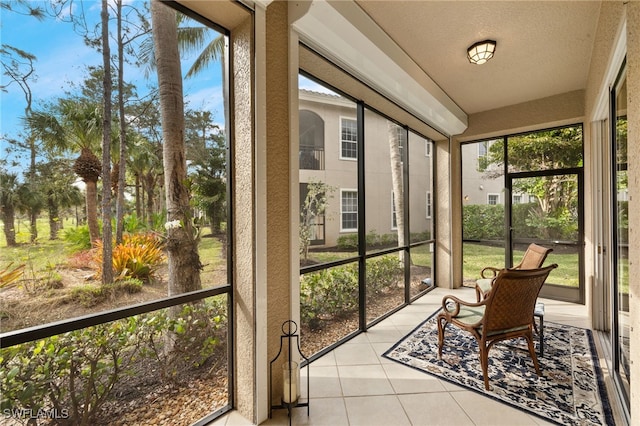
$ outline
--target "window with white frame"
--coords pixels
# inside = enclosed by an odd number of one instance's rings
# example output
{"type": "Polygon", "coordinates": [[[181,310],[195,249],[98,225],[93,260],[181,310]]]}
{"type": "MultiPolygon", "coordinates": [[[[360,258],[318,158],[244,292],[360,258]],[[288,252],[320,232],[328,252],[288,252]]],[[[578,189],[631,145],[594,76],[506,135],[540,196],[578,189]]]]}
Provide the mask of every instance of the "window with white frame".
{"type": "Polygon", "coordinates": [[[341,190],[341,231],[356,231],[358,227],[358,195],[357,190],[341,190]]]}
{"type": "Polygon", "coordinates": [[[341,118],[341,148],[340,159],[357,159],[357,122],[355,119],[345,118],[341,118]]]}
{"type": "Polygon", "coordinates": [[[515,204],[521,204],[522,202],[522,195],[518,195],[520,194],[516,195],[513,195],[513,198],[512,203],[515,204]]]}
{"type": "Polygon", "coordinates": [[[500,195],[495,193],[489,193],[491,194],[487,194],[487,203],[490,205],[496,205],[500,203],[500,195]]]}
{"type": "Polygon", "coordinates": [[[428,191],[426,194],[426,218],[429,219],[432,217],[432,195],[431,191],[428,191]]]}

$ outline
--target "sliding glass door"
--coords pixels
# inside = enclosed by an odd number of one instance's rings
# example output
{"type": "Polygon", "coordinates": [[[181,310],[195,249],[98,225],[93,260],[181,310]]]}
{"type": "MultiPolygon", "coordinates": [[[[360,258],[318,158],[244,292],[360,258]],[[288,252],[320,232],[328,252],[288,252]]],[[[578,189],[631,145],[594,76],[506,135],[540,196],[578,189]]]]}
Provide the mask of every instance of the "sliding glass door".
{"type": "Polygon", "coordinates": [[[612,232],[613,242],[612,295],[613,311],[612,322],[614,377],[619,390],[626,402],[628,409],[630,394],[630,349],[629,298],[629,266],[628,247],[629,237],[628,214],[628,185],[627,162],[627,97],[626,74],[624,67],[611,94],[612,130],[612,186],[611,190],[613,211],[612,218],[614,226],[612,232]]]}

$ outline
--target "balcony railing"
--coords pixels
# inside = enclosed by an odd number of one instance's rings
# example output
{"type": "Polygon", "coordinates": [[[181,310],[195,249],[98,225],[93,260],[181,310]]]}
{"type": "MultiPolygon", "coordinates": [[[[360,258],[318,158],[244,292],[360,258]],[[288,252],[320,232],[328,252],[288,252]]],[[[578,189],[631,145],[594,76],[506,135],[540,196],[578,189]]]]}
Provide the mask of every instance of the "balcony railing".
{"type": "Polygon", "coordinates": [[[311,170],[325,170],[325,159],[324,148],[319,148],[311,146],[300,146],[299,157],[299,165],[300,169],[311,170]]]}

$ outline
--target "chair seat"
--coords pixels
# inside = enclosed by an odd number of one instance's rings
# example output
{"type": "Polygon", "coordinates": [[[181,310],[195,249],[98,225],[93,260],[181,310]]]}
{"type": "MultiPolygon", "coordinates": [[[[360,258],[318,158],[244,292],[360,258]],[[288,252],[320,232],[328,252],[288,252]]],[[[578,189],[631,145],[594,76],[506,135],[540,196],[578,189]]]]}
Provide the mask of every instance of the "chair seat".
{"type": "Polygon", "coordinates": [[[476,286],[481,290],[483,295],[487,294],[491,288],[492,283],[493,279],[491,278],[481,278],[483,279],[478,279],[476,282],[476,286]]]}
{"type": "Polygon", "coordinates": [[[478,323],[483,317],[485,310],[485,306],[475,307],[469,307],[462,305],[460,309],[459,313],[454,317],[457,321],[466,325],[473,325],[478,323]]]}

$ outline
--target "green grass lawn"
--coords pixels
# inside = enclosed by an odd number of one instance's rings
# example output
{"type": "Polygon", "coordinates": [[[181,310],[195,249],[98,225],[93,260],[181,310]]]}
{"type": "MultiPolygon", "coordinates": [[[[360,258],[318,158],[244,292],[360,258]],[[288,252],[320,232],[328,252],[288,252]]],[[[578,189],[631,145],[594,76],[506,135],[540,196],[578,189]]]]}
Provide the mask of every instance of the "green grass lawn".
{"type": "MultiPolygon", "coordinates": [[[[463,275],[465,279],[476,279],[480,278],[480,273],[483,268],[488,266],[501,267],[505,266],[505,251],[503,247],[494,247],[471,243],[463,243],[463,275]]],[[[549,283],[574,287],[578,287],[579,283],[579,257],[577,253],[557,253],[551,252],[545,261],[545,265],[549,265],[554,263],[558,264],[558,268],[552,271],[546,282],[549,283]]],[[[517,264],[524,254],[524,250],[514,250],[514,262],[517,264]]]]}
{"type": "MultiPolygon", "coordinates": [[[[30,244],[29,224],[27,220],[16,221],[16,239],[18,246],[8,248],[3,234],[0,239],[0,267],[4,268],[13,262],[14,266],[21,264],[26,264],[25,277],[30,279],[41,277],[57,267],[65,265],[76,249],[68,242],[62,240],[63,230],[59,234],[59,240],[49,240],[49,224],[47,219],[41,218],[37,221],[38,229],[38,238],[35,244],[30,244]]],[[[199,248],[200,259],[204,266],[202,280],[210,285],[218,285],[226,283],[226,259],[221,256],[222,244],[218,238],[201,238],[199,248]]],[[[76,225],[69,219],[65,224],[65,228],[70,228],[76,225]]],[[[203,236],[210,233],[209,228],[203,228],[203,236]]]]}

